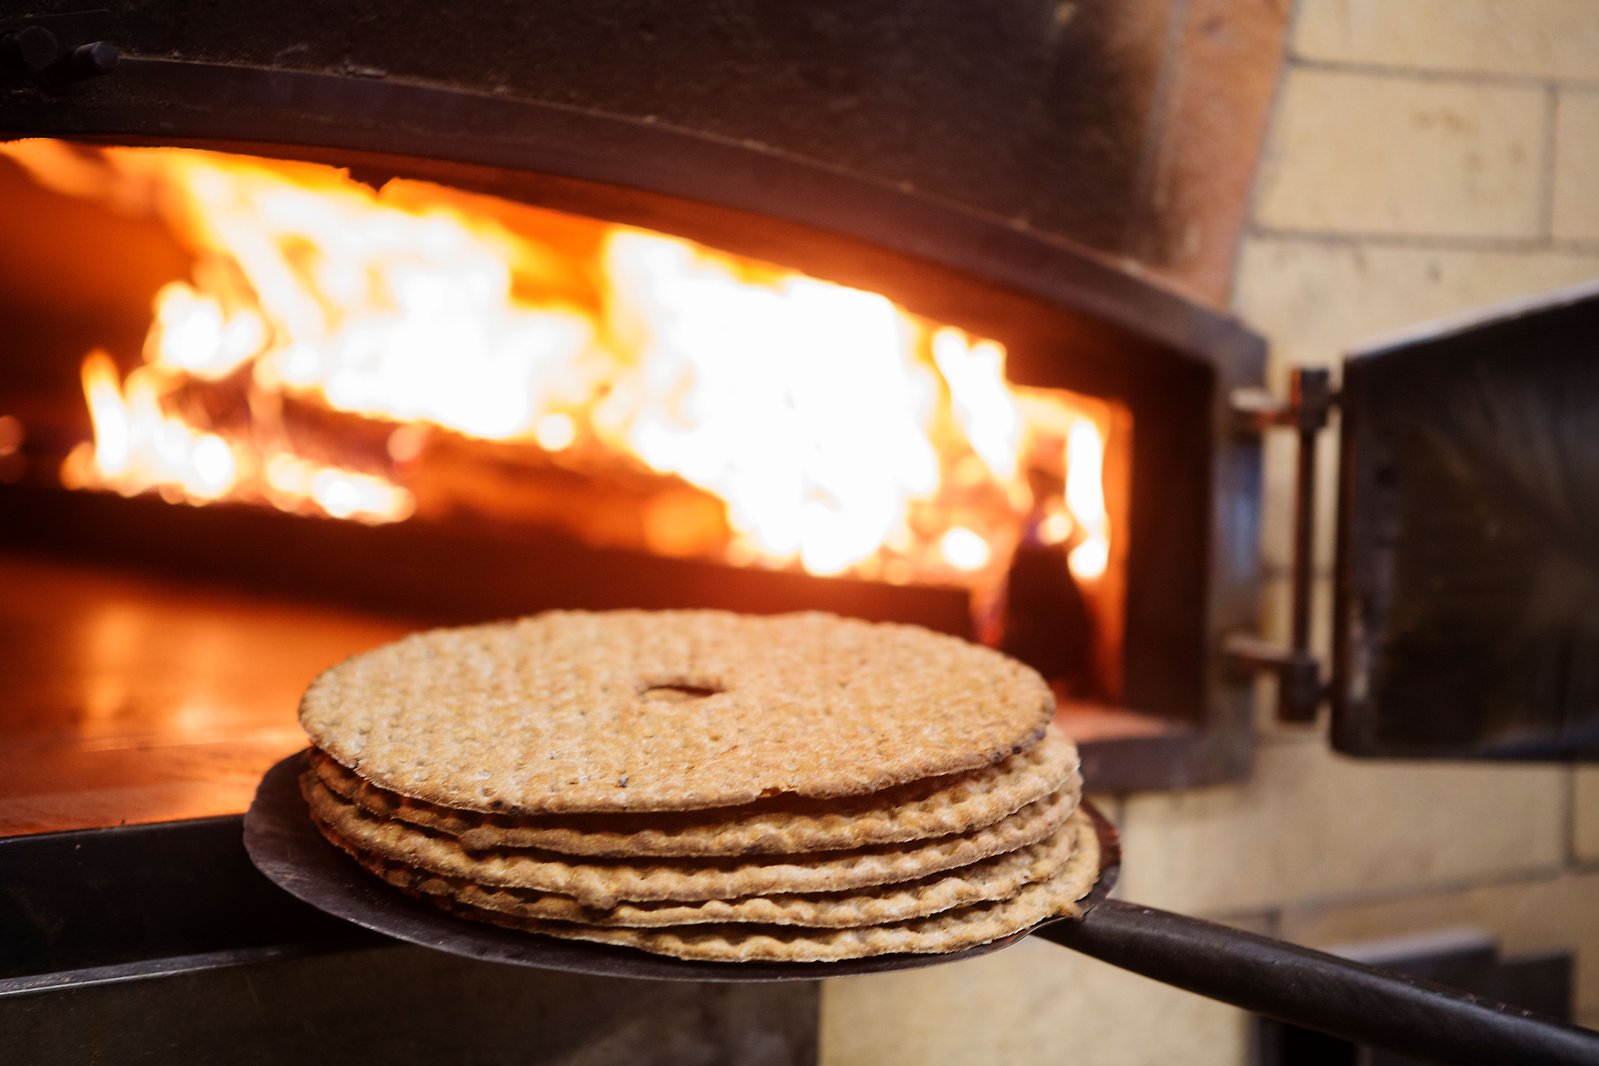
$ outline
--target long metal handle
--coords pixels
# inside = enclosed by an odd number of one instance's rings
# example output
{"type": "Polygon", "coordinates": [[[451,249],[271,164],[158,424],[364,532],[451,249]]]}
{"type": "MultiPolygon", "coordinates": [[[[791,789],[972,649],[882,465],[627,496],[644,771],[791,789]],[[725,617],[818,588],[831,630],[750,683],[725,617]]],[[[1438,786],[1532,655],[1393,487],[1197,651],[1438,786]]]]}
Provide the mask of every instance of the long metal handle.
{"type": "Polygon", "coordinates": [[[1137,904],[1108,899],[1093,908],[1083,919],[1056,922],[1034,934],[1141,975],[1264,1015],[1366,1045],[1430,1059],[1462,1063],[1538,1063],[1592,1066],[1599,1061],[1599,1034],[1420,979],[1360,964],[1296,945],[1137,904]]]}

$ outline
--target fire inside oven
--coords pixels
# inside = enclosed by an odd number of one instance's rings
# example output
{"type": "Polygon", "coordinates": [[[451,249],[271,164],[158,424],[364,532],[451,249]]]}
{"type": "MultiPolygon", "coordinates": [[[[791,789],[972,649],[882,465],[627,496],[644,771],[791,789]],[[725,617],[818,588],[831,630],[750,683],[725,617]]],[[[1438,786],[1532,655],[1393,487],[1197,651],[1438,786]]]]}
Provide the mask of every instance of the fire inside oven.
{"type": "Polygon", "coordinates": [[[0,143],[0,212],[14,238],[0,252],[0,269],[13,291],[83,284],[75,298],[95,305],[64,328],[41,313],[55,350],[27,350],[28,329],[13,333],[14,410],[3,411],[5,479],[83,492],[157,497],[175,506],[260,508],[365,525],[401,523],[558,536],[591,548],[904,587],[955,590],[969,606],[968,633],[1038,665],[1065,699],[1109,704],[1121,700],[1132,419],[1122,403],[1078,392],[1007,381],[1005,344],[863,290],[657,232],[401,177],[367,184],[332,166],[177,148],[97,148],[49,139],[0,143]]]}

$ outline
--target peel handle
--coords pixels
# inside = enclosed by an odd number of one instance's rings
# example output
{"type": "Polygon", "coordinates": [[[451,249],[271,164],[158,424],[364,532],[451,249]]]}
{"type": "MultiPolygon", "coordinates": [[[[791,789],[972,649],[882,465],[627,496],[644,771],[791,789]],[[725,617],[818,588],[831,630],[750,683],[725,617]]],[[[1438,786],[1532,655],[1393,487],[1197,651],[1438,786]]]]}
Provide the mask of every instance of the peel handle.
{"type": "Polygon", "coordinates": [[[1495,1066],[1509,1062],[1593,1066],[1599,1062],[1599,1033],[1444,986],[1218,924],[1118,900],[1105,900],[1079,918],[1055,922],[1033,934],[1143,976],[1267,1016],[1363,1044],[1428,1059],[1495,1066]]]}

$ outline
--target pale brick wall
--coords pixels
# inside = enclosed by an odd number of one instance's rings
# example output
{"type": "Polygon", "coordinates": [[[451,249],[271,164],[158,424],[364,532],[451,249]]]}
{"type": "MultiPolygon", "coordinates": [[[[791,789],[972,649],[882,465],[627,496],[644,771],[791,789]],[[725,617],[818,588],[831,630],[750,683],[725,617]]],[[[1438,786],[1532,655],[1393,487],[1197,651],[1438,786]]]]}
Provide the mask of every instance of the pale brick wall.
{"type": "MultiPolygon", "coordinates": [[[[1295,365],[1336,365],[1344,351],[1372,337],[1434,318],[1599,276],[1599,2],[1588,0],[1302,0],[1234,287],[1234,310],[1270,339],[1275,384],[1295,365]]],[[[1323,730],[1278,728],[1264,719],[1255,775],[1240,785],[1129,796],[1114,806],[1126,840],[1125,898],[1231,921],[1318,946],[1468,925],[1495,935],[1507,952],[1575,948],[1581,1021],[1599,1027],[1599,769],[1351,761],[1331,754],[1323,730]]],[[[985,959],[926,971],[831,983],[824,991],[823,1059],[829,1065],[973,1062],[1243,1064],[1249,1059],[1247,1020],[1240,1012],[1125,974],[1044,943],[1030,943],[985,959]]],[[[1267,628],[1280,640],[1285,630],[1291,465],[1286,447],[1269,446],[1264,535],[1267,628]]],[[[1318,617],[1327,617],[1332,539],[1324,535],[1317,557],[1318,617]]],[[[1323,498],[1321,523],[1327,530],[1333,501],[1323,498]]]]}
{"type": "Polygon", "coordinates": [[[1599,767],[1583,767],[1576,772],[1573,800],[1573,834],[1574,838],[1573,857],[1575,861],[1593,867],[1599,867],[1599,767]]]}

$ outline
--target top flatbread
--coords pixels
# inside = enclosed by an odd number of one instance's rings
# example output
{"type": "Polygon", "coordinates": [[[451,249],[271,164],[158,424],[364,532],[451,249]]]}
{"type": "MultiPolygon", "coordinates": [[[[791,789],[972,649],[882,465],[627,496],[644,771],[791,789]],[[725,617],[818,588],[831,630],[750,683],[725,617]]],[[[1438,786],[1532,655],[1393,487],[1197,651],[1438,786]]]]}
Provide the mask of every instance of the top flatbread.
{"type": "Polygon", "coordinates": [[[713,611],[552,612],[506,623],[424,632],[347,660],[314,680],[301,703],[301,721],[314,743],[373,784],[408,797],[467,810],[526,814],[595,811],[683,810],[736,805],[783,794],[821,798],[864,794],[907,782],[987,766],[1039,741],[1053,711],[1053,696],[1037,672],[994,651],[912,626],[868,623],[815,613],[753,617],[713,611]]]}

